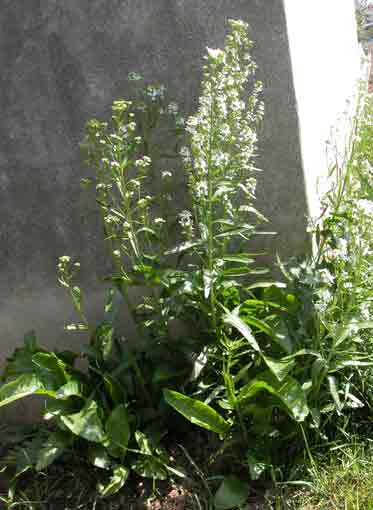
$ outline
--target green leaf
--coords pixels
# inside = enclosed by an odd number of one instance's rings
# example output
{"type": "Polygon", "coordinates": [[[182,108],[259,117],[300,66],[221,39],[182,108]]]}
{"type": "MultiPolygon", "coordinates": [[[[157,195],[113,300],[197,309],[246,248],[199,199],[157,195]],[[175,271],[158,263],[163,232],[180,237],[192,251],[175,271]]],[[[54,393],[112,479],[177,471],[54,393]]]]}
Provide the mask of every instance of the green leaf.
{"type": "Polygon", "coordinates": [[[127,408],[122,404],[119,405],[113,410],[106,423],[106,432],[110,441],[114,446],[118,446],[124,450],[127,448],[130,437],[130,429],[127,408]]]}
{"type": "Polygon", "coordinates": [[[37,461],[37,457],[45,442],[46,438],[44,432],[40,432],[35,436],[25,445],[20,448],[17,448],[15,457],[16,469],[15,477],[19,476],[23,473],[29,470],[34,468],[37,461]]]}
{"type": "Polygon", "coordinates": [[[334,346],[336,347],[343,343],[351,334],[355,334],[359,331],[365,329],[373,329],[373,321],[360,321],[362,322],[355,321],[351,321],[348,325],[342,326],[337,330],[334,341],[334,346]]]}
{"type": "Polygon", "coordinates": [[[71,438],[69,434],[60,431],[51,433],[41,449],[38,453],[36,465],[36,470],[41,471],[53,463],[56,459],[62,455],[66,448],[71,442],[71,438]]]}
{"type": "Polygon", "coordinates": [[[262,375],[250,382],[242,388],[238,397],[240,402],[244,402],[256,396],[261,391],[266,391],[278,398],[283,404],[289,413],[296,421],[301,422],[306,418],[309,412],[305,395],[301,385],[294,379],[288,376],[284,382],[280,382],[269,372],[262,373],[262,375]]]}
{"type": "Polygon", "coordinates": [[[249,454],[247,457],[247,463],[249,467],[250,475],[251,479],[255,481],[258,480],[263,473],[267,468],[267,464],[258,461],[254,456],[249,454]]]}
{"type": "Polygon", "coordinates": [[[222,483],[216,493],[214,499],[214,504],[215,510],[229,510],[238,507],[246,502],[249,494],[249,489],[248,484],[240,480],[235,476],[231,475],[224,478],[222,483]]]}
{"type": "Polygon", "coordinates": [[[227,262],[233,262],[249,264],[253,264],[255,261],[256,260],[247,255],[243,254],[238,254],[240,255],[231,255],[222,257],[222,261],[223,260],[227,262]]]}
{"type": "Polygon", "coordinates": [[[127,467],[123,466],[118,466],[113,469],[113,474],[106,485],[99,483],[97,487],[99,492],[102,497],[107,497],[112,495],[116,493],[123,487],[127,480],[129,475],[130,471],[127,467]]]}
{"type": "Polygon", "coordinates": [[[200,239],[199,241],[187,241],[182,243],[178,245],[172,249],[165,252],[164,255],[179,254],[189,250],[192,248],[199,246],[201,243],[200,239]]]}
{"type": "Polygon", "coordinates": [[[262,282],[257,282],[246,287],[246,289],[251,290],[257,288],[268,288],[272,287],[281,288],[286,288],[286,284],[282,282],[270,281],[264,281],[262,282]]]}
{"type": "Polygon", "coordinates": [[[98,407],[95,401],[89,400],[80,412],[65,416],[61,416],[61,419],[65,426],[76,435],[93,442],[101,443],[106,438],[103,426],[98,414],[98,407]]]}
{"type": "Polygon", "coordinates": [[[6,379],[12,376],[24,375],[26,373],[34,373],[34,367],[32,363],[32,357],[36,352],[40,350],[37,345],[36,337],[34,332],[29,332],[24,337],[24,344],[22,347],[16,348],[11,357],[7,361],[5,368],[3,377],[6,379]]]}
{"type": "Polygon", "coordinates": [[[68,375],[65,369],[65,364],[53,353],[39,353],[32,355],[32,362],[35,367],[36,374],[43,384],[45,388],[52,391],[56,391],[58,388],[66,383],[68,379],[68,375]]]}
{"type": "Polygon", "coordinates": [[[61,386],[56,393],[56,398],[61,399],[63,399],[72,396],[79,396],[79,397],[83,396],[83,389],[82,384],[79,380],[73,379],[67,383],[61,386]]]}
{"type": "Polygon", "coordinates": [[[292,359],[289,360],[283,359],[278,360],[262,355],[262,357],[268,367],[275,376],[280,382],[284,380],[295,365],[295,361],[292,359]]]}
{"type": "Polygon", "coordinates": [[[75,287],[70,288],[70,292],[71,296],[74,306],[78,312],[81,312],[82,310],[82,294],[81,289],[77,286],[73,286],[75,287]]]}
{"type": "Polygon", "coordinates": [[[150,438],[147,435],[140,431],[136,431],[135,434],[135,438],[141,452],[146,455],[152,455],[153,451],[153,449],[150,438]]]}
{"type": "Polygon", "coordinates": [[[240,309],[236,308],[233,312],[226,310],[226,314],[224,316],[224,322],[232,326],[239,331],[244,338],[248,341],[251,346],[255,351],[260,352],[260,348],[256,340],[251,331],[251,329],[238,315],[240,309]]]}
{"type": "Polygon", "coordinates": [[[8,383],[4,385],[0,388],[0,407],[7,405],[17,400],[33,394],[47,394],[41,381],[33,374],[27,373],[8,383]]]}
{"type": "Polygon", "coordinates": [[[324,378],[328,372],[329,368],[327,361],[322,358],[318,358],[313,362],[311,370],[312,383],[315,388],[319,388],[324,378]]]}
{"type": "Polygon", "coordinates": [[[342,410],[342,405],[339,396],[338,391],[337,382],[334,376],[328,376],[329,389],[337,409],[338,414],[340,414],[342,410]]]}
{"type": "Polygon", "coordinates": [[[153,383],[163,383],[170,380],[181,376],[189,372],[190,368],[188,367],[181,368],[179,367],[167,365],[161,365],[157,366],[153,374],[152,379],[153,383]]]}
{"type": "Polygon", "coordinates": [[[49,420],[52,418],[59,416],[73,414],[77,410],[76,406],[76,402],[72,399],[56,399],[52,398],[47,401],[44,412],[44,416],[43,416],[45,420],[49,420]]]}
{"type": "Polygon", "coordinates": [[[105,447],[97,444],[93,444],[89,447],[87,455],[89,461],[96,467],[103,469],[110,469],[112,463],[110,458],[105,447]]]}
{"type": "Polygon", "coordinates": [[[274,333],[271,327],[264,321],[245,313],[243,316],[242,320],[247,324],[255,327],[260,331],[271,337],[272,337],[274,333]]]}
{"type": "Polygon", "coordinates": [[[188,397],[175,391],[164,389],[163,391],[164,397],[167,403],[191,422],[201,427],[219,434],[225,434],[228,430],[230,426],[214,409],[200,401],[188,397]]]}
{"type": "Polygon", "coordinates": [[[213,288],[217,275],[215,271],[204,270],[203,273],[204,294],[204,298],[207,300],[213,288]]]}
{"type": "Polygon", "coordinates": [[[112,353],[113,349],[113,344],[114,328],[112,323],[108,321],[104,320],[99,325],[96,329],[94,333],[94,346],[99,349],[101,353],[104,360],[109,359],[112,353]]]}
{"type": "Polygon", "coordinates": [[[145,456],[145,457],[134,462],[131,467],[138,475],[145,478],[149,478],[161,480],[166,480],[168,477],[167,470],[161,461],[155,457],[151,456],[145,456]]]}

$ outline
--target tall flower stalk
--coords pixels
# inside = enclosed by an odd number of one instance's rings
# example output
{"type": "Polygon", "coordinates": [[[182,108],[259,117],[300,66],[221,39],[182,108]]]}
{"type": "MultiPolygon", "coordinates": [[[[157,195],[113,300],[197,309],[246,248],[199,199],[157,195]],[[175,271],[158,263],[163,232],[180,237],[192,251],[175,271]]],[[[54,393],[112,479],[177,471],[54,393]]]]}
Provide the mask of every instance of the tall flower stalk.
{"type": "Polygon", "coordinates": [[[190,214],[191,231],[194,232],[194,251],[197,252],[202,262],[202,274],[204,295],[209,301],[212,330],[217,331],[217,313],[216,292],[229,271],[237,276],[237,271],[227,266],[235,262],[241,263],[246,269],[238,275],[247,274],[247,257],[241,254],[233,259],[232,253],[237,254],[237,244],[239,240],[248,241],[255,232],[257,219],[264,219],[254,206],[257,169],[254,162],[257,142],[257,126],[263,115],[264,108],[261,99],[262,84],[254,78],[256,65],[250,54],[252,44],[248,37],[247,24],[242,21],[230,21],[231,32],[226,38],[224,50],[208,48],[198,112],[187,120],[187,129],[189,136],[189,146],[182,150],[184,163],[188,173],[193,214],[190,214]]]}

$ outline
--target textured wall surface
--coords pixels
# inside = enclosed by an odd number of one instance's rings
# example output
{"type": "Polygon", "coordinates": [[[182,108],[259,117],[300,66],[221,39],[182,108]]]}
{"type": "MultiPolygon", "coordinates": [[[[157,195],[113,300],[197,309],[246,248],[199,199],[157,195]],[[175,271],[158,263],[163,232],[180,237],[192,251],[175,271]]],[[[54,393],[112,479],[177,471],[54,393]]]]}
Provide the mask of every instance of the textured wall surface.
{"type": "Polygon", "coordinates": [[[93,116],[106,116],[112,100],[126,95],[126,77],[130,71],[140,72],[148,80],[160,81],[169,88],[171,97],[177,100],[186,114],[194,110],[198,93],[205,45],[216,47],[222,46],[229,18],[241,18],[249,22],[260,76],[264,83],[266,114],[260,135],[259,166],[265,170],[260,176],[259,206],[272,222],[271,228],[279,233],[277,240],[266,240],[268,250],[286,253],[303,252],[307,236],[305,230],[307,203],[300,145],[298,119],[283,1],[277,0],[84,0],[2,0],[0,7],[0,219],[0,330],[1,358],[7,357],[28,329],[36,329],[42,341],[52,346],[74,344],[80,340],[63,333],[63,324],[72,318],[71,307],[62,289],[58,287],[55,268],[58,255],[69,254],[82,260],[84,284],[90,287],[89,315],[97,315],[102,303],[102,289],[95,283],[105,267],[104,249],[97,239],[97,226],[92,219],[88,225],[82,222],[81,213],[89,201],[79,191],[79,181],[83,174],[78,147],[85,121],[93,116]]]}

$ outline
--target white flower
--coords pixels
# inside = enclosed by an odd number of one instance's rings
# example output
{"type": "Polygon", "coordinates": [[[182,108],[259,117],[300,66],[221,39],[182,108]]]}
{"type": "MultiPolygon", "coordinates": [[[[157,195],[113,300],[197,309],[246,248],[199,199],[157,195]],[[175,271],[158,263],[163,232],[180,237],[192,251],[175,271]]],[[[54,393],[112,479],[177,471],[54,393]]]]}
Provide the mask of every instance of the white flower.
{"type": "Polygon", "coordinates": [[[359,207],[363,212],[363,213],[367,215],[368,216],[373,216],[373,201],[365,199],[361,199],[357,201],[358,208],[359,207]]]}
{"type": "Polygon", "coordinates": [[[224,61],[225,56],[225,52],[223,50],[219,49],[217,49],[207,48],[207,53],[209,57],[213,60],[218,61],[224,61]]]}

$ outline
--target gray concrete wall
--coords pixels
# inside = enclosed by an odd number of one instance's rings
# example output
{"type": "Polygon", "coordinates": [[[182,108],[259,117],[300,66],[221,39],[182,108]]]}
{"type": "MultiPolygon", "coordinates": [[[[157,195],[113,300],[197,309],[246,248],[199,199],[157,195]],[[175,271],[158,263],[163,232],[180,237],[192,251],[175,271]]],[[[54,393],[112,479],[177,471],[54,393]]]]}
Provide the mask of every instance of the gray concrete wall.
{"type": "MultiPolygon", "coordinates": [[[[164,82],[187,115],[194,110],[198,93],[205,45],[216,48],[223,44],[228,18],[242,18],[248,22],[255,45],[254,54],[264,86],[266,113],[260,136],[259,166],[264,169],[259,185],[259,206],[272,222],[271,228],[279,232],[278,238],[265,241],[265,247],[273,252],[279,250],[283,255],[303,252],[307,243],[306,218],[308,211],[307,187],[303,169],[298,116],[284,6],[281,0],[5,0],[0,3],[0,219],[0,360],[8,356],[27,329],[36,329],[42,342],[51,346],[74,345],[79,341],[63,332],[63,324],[73,318],[71,307],[63,290],[58,287],[55,268],[58,255],[69,254],[82,260],[84,286],[90,288],[89,314],[94,318],[102,307],[103,292],[96,279],[104,272],[106,260],[95,220],[83,225],[80,214],[91,202],[80,193],[79,181],[83,174],[78,147],[85,121],[93,116],[105,116],[113,99],[126,96],[126,77],[130,71],[140,72],[147,80],[164,82]]],[[[337,40],[347,36],[333,23],[337,40]]],[[[295,0],[310,7],[310,2],[295,0]]]]}

